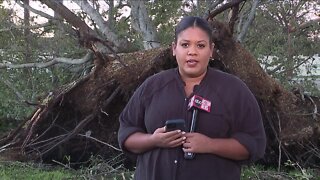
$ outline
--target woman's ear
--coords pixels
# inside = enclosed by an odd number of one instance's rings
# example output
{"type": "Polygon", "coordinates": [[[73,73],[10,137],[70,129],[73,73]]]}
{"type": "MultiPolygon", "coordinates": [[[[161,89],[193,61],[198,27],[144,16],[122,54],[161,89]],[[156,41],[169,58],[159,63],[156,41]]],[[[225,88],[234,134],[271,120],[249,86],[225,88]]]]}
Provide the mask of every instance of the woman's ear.
{"type": "Polygon", "coordinates": [[[177,55],[176,54],[175,52],[176,48],[176,43],[174,42],[172,42],[172,48],[173,56],[177,55]]]}
{"type": "Polygon", "coordinates": [[[212,42],[211,46],[210,50],[211,48],[211,54],[213,54],[215,46],[214,42],[213,44],[212,42]]]}

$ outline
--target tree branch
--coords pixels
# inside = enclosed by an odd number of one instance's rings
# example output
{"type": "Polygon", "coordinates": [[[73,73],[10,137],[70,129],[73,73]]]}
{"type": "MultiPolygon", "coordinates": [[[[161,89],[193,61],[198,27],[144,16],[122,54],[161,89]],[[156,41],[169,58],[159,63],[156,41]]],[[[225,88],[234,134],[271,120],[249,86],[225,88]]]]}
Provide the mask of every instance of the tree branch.
{"type": "Polygon", "coordinates": [[[207,18],[207,20],[212,20],[215,16],[228,9],[240,4],[242,2],[246,0],[234,0],[232,1],[227,3],[223,5],[211,12],[209,14],[207,18]]]}
{"type": "Polygon", "coordinates": [[[319,18],[313,19],[309,21],[301,23],[298,27],[294,27],[290,29],[290,33],[295,32],[299,30],[301,30],[309,27],[312,26],[312,25],[317,23],[320,22],[320,16],[319,18]]]}
{"type": "Polygon", "coordinates": [[[42,155],[47,153],[49,152],[56,147],[61,144],[69,140],[73,137],[77,135],[83,128],[84,127],[90,122],[94,119],[94,116],[95,115],[91,114],[89,115],[78,123],[76,127],[71,131],[73,132],[68,133],[68,135],[63,139],[49,148],[47,149],[43,152],[42,151],[42,155]]]}
{"type": "Polygon", "coordinates": [[[92,35],[96,35],[96,32],[91,29],[88,25],[72,12],[62,4],[53,0],[41,0],[39,1],[45,4],[57,13],[62,17],[69,23],[73,26],[80,29],[80,30],[84,32],[92,35]]]}
{"type": "Polygon", "coordinates": [[[110,41],[114,42],[117,47],[120,47],[123,43],[115,33],[107,26],[105,21],[99,13],[99,12],[94,9],[87,1],[88,0],[83,0],[79,1],[73,1],[76,3],[81,7],[81,9],[85,11],[92,19],[98,26],[100,31],[106,36],[107,36],[110,41]]]}
{"type": "Polygon", "coordinates": [[[52,22],[46,22],[48,23],[34,25],[30,26],[18,26],[14,24],[12,25],[8,28],[0,29],[0,32],[12,31],[10,30],[15,29],[37,29],[50,26],[52,25],[52,22]]]}
{"type": "Polygon", "coordinates": [[[234,27],[235,23],[238,18],[239,10],[239,4],[236,5],[232,7],[232,11],[230,12],[232,12],[231,16],[229,20],[229,28],[231,33],[233,34],[234,32],[234,27]]]}
{"type": "Polygon", "coordinates": [[[0,69],[9,68],[15,69],[24,68],[45,68],[54,65],[58,63],[73,64],[82,64],[92,60],[93,56],[93,54],[92,52],[88,52],[82,59],[78,59],[60,58],[55,58],[50,61],[42,63],[34,63],[18,64],[4,63],[0,63],[0,69]]]}
{"type": "Polygon", "coordinates": [[[209,7],[205,13],[204,17],[206,18],[209,17],[210,12],[214,10],[213,9],[217,7],[219,4],[223,3],[224,0],[218,0],[216,1],[212,1],[214,2],[207,1],[207,4],[209,7]],[[211,4],[212,5],[209,4],[210,2],[211,4]]]}
{"type": "Polygon", "coordinates": [[[89,139],[91,139],[107,146],[117,151],[122,152],[122,150],[121,149],[116,147],[112,145],[102,141],[89,135],[85,134],[86,135],[81,134],[77,134],[80,136],[85,137],[89,139]]]}
{"type": "Polygon", "coordinates": [[[11,82],[5,79],[3,79],[1,78],[0,80],[15,93],[16,97],[20,100],[19,101],[23,102],[27,102],[27,101],[23,95],[17,90],[11,82]]]}
{"type": "Polygon", "coordinates": [[[58,19],[52,16],[41,11],[35,9],[28,5],[21,2],[19,1],[21,0],[18,0],[15,2],[23,8],[25,8],[32,12],[48,19],[58,20],[62,20],[60,19],[58,19]]]}
{"type": "MultiPolygon", "coordinates": [[[[115,51],[112,47],[115,43],[105,40],[103,40],[98,34],[98,33],[91,29],[82,19],[77,16],[62,4],[54,0],[40,0],[41,2],[45,4],[52,9],[62,17],[70,24],[78,29],[78,37],[80,42],[84,42],[81,45],[91,50],[97,55],[98,59],[100,54],[105,54],[111,52],[116,57],[117,57],[115,51]]],[[[122,47],[116,47],[114,48],[121,49],[125,49],[127,45],[123,45],[122,47]]]]}
{"type": "MultiPolygon", "coordinates": [[[[302,61],[292,68],[279,72],[280,73],[284,73],[289,71],[293,71],[295,69],[299,68],[300,66],[308,61],[314,57],[310,56],[309,57],[302,61]]],[[[268,74],[273,74],[275,73],[283,67],[283,65],[281,64],[279,65],[271,71],[268,71],[268,74]]]]}
{"type": "Polygon", "coordinates": [[[251,10],[248,16],[247,20],[244,24],[242,29],[237,38],[237,40],[241,43],[245,37],[248,31],[249,27],[252,23],[255,16],[256,10],[261,0],[254,0],[253,4],[252,5],[251,10]]]}

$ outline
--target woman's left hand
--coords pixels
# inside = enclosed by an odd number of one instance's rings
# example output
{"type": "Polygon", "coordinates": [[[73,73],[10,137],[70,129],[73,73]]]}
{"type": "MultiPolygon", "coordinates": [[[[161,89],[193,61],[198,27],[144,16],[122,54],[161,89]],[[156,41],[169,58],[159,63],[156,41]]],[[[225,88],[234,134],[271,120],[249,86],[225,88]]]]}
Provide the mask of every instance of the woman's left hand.
{"type": "Polygon", "coordinates": [[[184,135],[186,138],[185,143],[183,143],[183,151],[185,152],[200,153],[208,153],[217,155],[226,158],[236,160],[244,160],[249,158],[249,153],[245,146],[239,143],[236,139],[232,138],[211,138],[202,134],[198,133],[187,133],[184,135]]]}
{"type": "Polygon", "coordinates": [[[185,135],[186,139],[184,144],[183,145],[183,150],[184,152],[201,153],[209,153],[210,149],[208,147],[212,139],[202,134],[198,133],[186,133],[185,135]]]}

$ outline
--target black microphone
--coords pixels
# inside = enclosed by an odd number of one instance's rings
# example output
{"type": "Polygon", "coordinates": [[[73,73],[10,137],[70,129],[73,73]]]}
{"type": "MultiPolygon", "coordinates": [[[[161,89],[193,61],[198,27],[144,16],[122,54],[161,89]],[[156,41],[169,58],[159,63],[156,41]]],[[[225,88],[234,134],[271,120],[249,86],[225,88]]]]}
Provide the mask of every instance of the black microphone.
{"type": "MultiPolygon", "coordinates": [[[[211,102],[208,100],[207,100],[200,96],[196,95],[194,95],[190,100],[188,106],[188,110],[192,109],[193,111],[191,124],[190,128],[190,132],[194,132],[195,131],[196,123],[197,119],[198,109],[203,110],[207,112],[210,112],[211,110],[211,102]]],[[[187,159],[193,159],[195,155],[195,153],[187,152],[184,153],[184,158],[187,159]]]]}

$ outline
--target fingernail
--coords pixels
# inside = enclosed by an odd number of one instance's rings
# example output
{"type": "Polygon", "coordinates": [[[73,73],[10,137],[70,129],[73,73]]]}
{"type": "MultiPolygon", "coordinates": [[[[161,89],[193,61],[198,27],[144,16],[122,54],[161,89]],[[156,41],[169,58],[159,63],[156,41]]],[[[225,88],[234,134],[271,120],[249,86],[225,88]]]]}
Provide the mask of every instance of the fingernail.
{"type": "Polygon", "coordinates": [[[184,130],[182,133],[183,134],[185,134],[184,130]]]}
{"type": "Polygon", "coordinates": [[[187,139],[185,138],[187,137],[183,137],[183,140],[187,139]]]}

